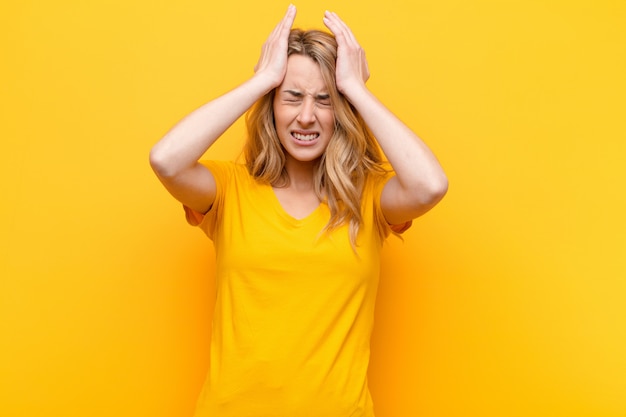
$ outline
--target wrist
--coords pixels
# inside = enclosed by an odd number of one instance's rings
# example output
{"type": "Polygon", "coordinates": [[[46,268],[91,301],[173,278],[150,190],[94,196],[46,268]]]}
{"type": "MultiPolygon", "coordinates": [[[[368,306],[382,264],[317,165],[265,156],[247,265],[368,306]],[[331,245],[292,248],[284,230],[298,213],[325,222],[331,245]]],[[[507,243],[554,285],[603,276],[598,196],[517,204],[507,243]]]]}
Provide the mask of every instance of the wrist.
{"type": "Polygon", "coordinates": [[[267,94],[272,90],[280,85],[284,76],[278,76],[270,74],[265,71],[259,71],[254,74],[250,80],[251,82],[263,91],[263,94],[267,94]]]}
{"type": "Polygon", "coordinates": [[[267,94],[271,91],[276,87],[276,83],[269,77],[264,74],[260,73],[255,73],[254,75],[244,82],[241,86],[246,92],[245,94],[249,97],[255,97],[255,100],[267,94]]]}
{"type": "Polygon", "coordinates": [[[364,83],[360,82],[354,82],[347,85],[340,89],[340,91],[355,107],[359,107],[356,105],[363,100],[368,98],[371,94],[367,87],[364,83]]]}

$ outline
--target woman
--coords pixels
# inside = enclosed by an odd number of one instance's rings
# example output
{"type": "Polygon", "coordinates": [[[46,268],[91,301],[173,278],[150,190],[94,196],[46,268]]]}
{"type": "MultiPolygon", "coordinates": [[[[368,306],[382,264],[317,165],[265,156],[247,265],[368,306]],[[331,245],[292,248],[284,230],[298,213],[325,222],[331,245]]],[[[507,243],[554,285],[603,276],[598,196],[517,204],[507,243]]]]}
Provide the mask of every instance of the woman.
{"type": "Polygon", "coordinates": [[[369,75],[364,53],[347,26],[334,13],[326,12],[323,22],[331,32],[291,30],[296,11],[291,5],[264,45],[253,76],[233,90],[199,108],[176,125],[151,151],[151,165],[169,192],[184,205],[189,223],[200,226],[216,244],[217,294],[212,335],[210,371],[198,403],[197,416],[325,416],[374,416],[367,382],[367,371],[381,244],[391,232],[400,233],[410,226],[412,220],[432,208],[447,191],[447,178],[433,154],[420,139],[377,100],[364,84],[369,75]],[[247,111],[248,137],[245,149],[245,164],[198,160],[228,127],[247,111]],[[379,145],[393,170],[385,169],[379,145]]]}

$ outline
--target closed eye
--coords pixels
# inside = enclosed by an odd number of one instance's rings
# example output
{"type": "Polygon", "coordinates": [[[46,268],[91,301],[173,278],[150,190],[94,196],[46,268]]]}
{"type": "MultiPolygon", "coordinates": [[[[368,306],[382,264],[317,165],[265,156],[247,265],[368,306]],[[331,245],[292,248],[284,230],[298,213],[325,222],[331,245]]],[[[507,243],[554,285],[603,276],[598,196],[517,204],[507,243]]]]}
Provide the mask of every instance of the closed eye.
{"type": "MultiPolygon", "coordinates": [[[[283,93],[283,101],[289,103],[301,103],[304,99],[304,95],[302,92],[295,90],[285,90],[281,93],[283,93]]],[[[315,100],[318,105],[325,106],[329,106],[332,104],[330,99],[330,95],[325,93],[315,95],[315,100]]]]}
{"type": "Polygon", "coordinates": [[[330,95],[326,94],[320,94],[316,96],[316,102],[321,105],[324,106],[330,106],[331,104],[330,95]]]}
{"type": "Polygon", "coordinates": [[[292,99],[302,99],[304,96],[305,95],[301,92],[294,90],[285,90],[283,93],[283,95],[287,100],[292,99]]]}
{"type": "Polygon", "coordinates": [[[303,94],[297,91],[291,90],[286,90],[282,92],[282,101],[289,104],[297,104],[303,101],[303,94]]]}

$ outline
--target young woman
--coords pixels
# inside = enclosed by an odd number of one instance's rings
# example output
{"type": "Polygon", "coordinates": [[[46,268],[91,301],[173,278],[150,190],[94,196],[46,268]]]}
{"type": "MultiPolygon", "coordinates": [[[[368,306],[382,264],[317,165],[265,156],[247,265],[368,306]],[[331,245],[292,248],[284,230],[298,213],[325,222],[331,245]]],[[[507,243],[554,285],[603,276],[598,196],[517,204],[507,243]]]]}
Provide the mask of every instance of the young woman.
{"type": "Polygon", "coordinates": [[[151,166],[170,193],[184,205],[189,223],[200,227],[215,242],[217,295],[212,333],[210,369],[197,409],[196,416],[314,417],[374,416],[366,377],[382,242],[392,232],[401,233],[409,227],[412,220],[432,208],[447,192],[447,179],[440,165],[427,146],[365,87],[369,75],[365,54],[344,22],[334,13],[326,12],[323,21],[331,33],[291,29],[297,11],[291,5],[264,45],[253,76],[235,89],[197,109],[176,125],[151,151],[151,166]],[[229,126],[247,111],[248,139],[244,149],[245,163],[198,160],[229,126]]]}

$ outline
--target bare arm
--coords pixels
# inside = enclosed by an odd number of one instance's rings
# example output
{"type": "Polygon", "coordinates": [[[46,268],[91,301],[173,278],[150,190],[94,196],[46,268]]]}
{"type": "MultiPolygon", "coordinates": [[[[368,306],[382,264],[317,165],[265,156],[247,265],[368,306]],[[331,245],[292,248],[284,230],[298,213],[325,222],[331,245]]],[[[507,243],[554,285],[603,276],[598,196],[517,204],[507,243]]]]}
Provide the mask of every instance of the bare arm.
{"type": "Polygon", "coordinates": [[[446,193],[448,185],[447,178],[437,159],[425,143],[390,111],[366,88],[365,81],[370,77],[364,52],[347,26],[335,13],[326,12],[324,22],[335,36],[338,44],[337,73],[337,87],[355,107],[361,115],[374,135],[397,175],[385,184],[381,199],[381,206],[385,217],[390,224],[400,224],[420,216],[437,204],[446,193]]]}
{"type": "Polygon", "coordinates": [[[201,157],[220,136],[259,99],[281,83],[286,71],[287,53],[287,41],[296,13],[295,7],[290,6],[283,18],[274,29],[263,46],[261,57],[255,68],[255,75],[236,88],[202,106],[187,116],[177,124],[150,150],[150,164],[160,180],[171,194],[182,203],[198,212],[204,213],[210,208],[215,198],[216,188],[215,181],[210,171],[197,162],[201,157]]]}

